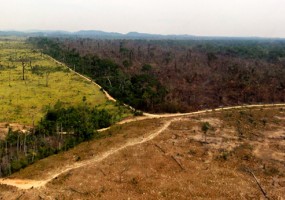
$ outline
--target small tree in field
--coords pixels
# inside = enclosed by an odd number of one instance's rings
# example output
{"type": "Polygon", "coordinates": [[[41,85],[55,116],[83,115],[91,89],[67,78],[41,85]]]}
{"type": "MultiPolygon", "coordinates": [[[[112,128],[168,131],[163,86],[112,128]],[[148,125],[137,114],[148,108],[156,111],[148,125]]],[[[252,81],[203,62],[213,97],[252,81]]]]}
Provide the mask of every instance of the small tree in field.
{"type": "Polygon", "coordinates": [[[211,127],[210,123],[208,122],[204,122],[202,125],[201,130],[202,130],[204,134],[204,139],[206,143],[206,137],[207,135],[206,134],[211,127]]]}
{"type": "Polygon", "coordinates": [[[42,66],[36,65],[32,67],[31,70],[32,74],[35,74],[41,77],[44,77],[45,75],[45,86],[48,87],[49,85],[49,77],[52,72],[55,72],[55,70],[49,67],[45,66],[42,66]]]}

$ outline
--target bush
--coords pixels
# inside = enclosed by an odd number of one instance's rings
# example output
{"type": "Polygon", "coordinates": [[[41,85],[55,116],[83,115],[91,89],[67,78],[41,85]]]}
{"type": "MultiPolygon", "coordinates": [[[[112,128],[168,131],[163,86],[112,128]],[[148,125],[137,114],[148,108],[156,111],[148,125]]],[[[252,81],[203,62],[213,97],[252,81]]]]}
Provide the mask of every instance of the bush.
{"type": "Polygon", "coordinates": [[[212,128],[209,122],[204,122],[202,125],[201,130],[205,133],[210,129],[212,128]]]}
{"type": "Polygon", "coordinates": [[[143,116],[143,112],[138,110],[135,110],[133,113],[134,116],[143,116]]]}

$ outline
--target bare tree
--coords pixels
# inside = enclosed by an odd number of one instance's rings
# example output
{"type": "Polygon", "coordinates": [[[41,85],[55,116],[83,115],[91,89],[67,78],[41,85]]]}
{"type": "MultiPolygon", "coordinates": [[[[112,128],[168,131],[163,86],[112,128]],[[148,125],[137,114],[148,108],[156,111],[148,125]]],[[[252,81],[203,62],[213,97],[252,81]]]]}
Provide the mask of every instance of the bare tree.
{"type": "Polygon", "coordinates": [[[26,63],[22,62],[22,80],[25,80],[25,64],[26,63]]]}
{"type": "Polygon", "coordinates": [[[46,74],[46,87],[48,87],[48,84],[50,72],[47,71],[46,74]]]}

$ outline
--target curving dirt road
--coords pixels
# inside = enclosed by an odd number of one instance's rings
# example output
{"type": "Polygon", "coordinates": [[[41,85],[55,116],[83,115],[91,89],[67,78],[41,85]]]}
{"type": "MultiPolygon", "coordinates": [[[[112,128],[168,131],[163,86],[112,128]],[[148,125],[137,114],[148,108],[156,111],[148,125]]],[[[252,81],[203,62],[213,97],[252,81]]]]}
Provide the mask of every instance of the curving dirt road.
{"type": "Polygon", "coordinates": [[[144,143],[151,140],[157,136],[162,132],[167,129],[172,122],[180,120],[180,118],[176,118],[174,119],[168,120],[164,125],[157,130],[150,134],[146,137],[141,137],[133,139],[129,141],[120,147],[107,151],[102,154],[95,157],[89,160],[84,161],[75,163],[71,165],[67,166],[62,170],[53,174],[48,178],[40,181],[31,180],[25,179],[27,180],[15,179],[0,179],[0,184],[4,184],[14,186],[18,188],[19,189],[28,189],[42,187],[46,185],[49,182],[62,174],[71,170],[76,169],[81,167],[99,162],[105,159],[111,155],[116,153],[119,151],[128,147],[144,143]]]}
{"type": "MultiPolygon", "coordinates": [[[[64,173],[69,171],[75,169],[88,165],[93,164],[100,162],[110,156],[128,147],[141,144],[149,141],[153,139],[169,127],[170,124],[174,121],[181,120],[181,117],[186,116],[190,116],[202,114],[217,111],[229,110],[233,109],[252,108],[261,108],[276,107],[285,106],[285,104],[275,104],[273,105],[267,104],[263,105],[236,106],[224,108],[220,108],[211,110],[206,110],[188,113],[168,114],[155,115],[153,114],[146,114],[143,116],[125,120],[118,123],[119,124],[123,124],[146,119],[176,117],[173,119],[171,119],[165,122],[165,124],[157,130],[150,134],[146,137],[141,136],[141,137],[133,139],[129,141],[120,147],[107,151],[102,154],[95,157],[89,160],[84,161],[75,163],[71,165],[66,166],[63,170],[56,172],[46,179],[40,181],[23,179],[25,180],[17,179],[11,179],[7,178],[3,179],[0,179],[0,184],[4,184],[14,186],[20,189],[26,189],[42,187],[52,180],[64,173]]],[[[98,131],[103,131],[109,129],[105,128],[98,131]]]]}
{"type": "MultiPolygon", "coordinates": [[[[155,114],[145,113],[144,111],[143,115],[149,117],[147,118],[152,118],[169,117],[184,116],[194,114],[200,114],[213,111],[217,111],[235,109],[246,108],[263,107],[282,106],[284,106],[285,104],[258,104],[254,105],[246,105],[240,106],[222,107],[218,108],[199,111],[189,113],[185,113],[167,114],[169,113],[163,114],[155,114]]],[[[114,98],[105,90],[98,84],[94,81],[88,77],[81,74],[75,71],[63,63],[53,58],[48,55],[45,55],[56,63],[63,66],[67,67],[70,71],[76,74],[86,80],[91,82],[102,90],[108,100],[115,102],[118,101],[114,98]]],[[[131,105],[124,104],[124,105],[132,110],[134,110],[136,109],[130,106],[131,105]]],[[[125,123],[127,121],[123,121],[119,124],[125,123]]],[[[136,121],[132,119],[131,119],[131,121],[136,121]]]]}
{"type": "MultiPolygon", "coordinates": [[[[254,105],[234,106],[230,107],[213,109],[187,113],[167,114],[155,114],[143,113],[143,116],[131,118],[132,119],[127,119],[117,123],[118,124],[123,124],[146,119],[176,117],[173,119],[171,119],[165,122],[164,125],[157,130],[145,137],[142,136],[138,138],[133,139],[129,141],[120,147],[107,151],[89,160],[84,161],[75,163],[71,165],[66,166],[63,170],[56,172],[46,179],[40,181],[32,180],[10,179],[8,178],[0,179],[0,184],[4,184],[17,187],[19,189],[26,189],[44,187],[47,183],[66,172],[75,169],[88,165],[93,164],[100,162],[110,156],[122,150],[131,146],[138,145],[149,141],[153,139],[169,127],[172,122],[177,121],[181,119],[180,117],[187,116],[197,115],[216,111],[220,111],[236,109],[251,108],[263,108],[285,106],[285,104],[265,104],[263,105],[254,105]]],[[[102,87],[90,79],[70,69],[74,73],[98,86],[99,88],[103,88],[102,87]]],[[[108,100],[117,101],[112,97],[104,90],[103,90],[108,100]]],[[[52,59],[57,63],[65,66],[64,64],[50,57],[52,59]]],[[[100,129],[99,131],[104,131],[110,128],[100,129]]]]}

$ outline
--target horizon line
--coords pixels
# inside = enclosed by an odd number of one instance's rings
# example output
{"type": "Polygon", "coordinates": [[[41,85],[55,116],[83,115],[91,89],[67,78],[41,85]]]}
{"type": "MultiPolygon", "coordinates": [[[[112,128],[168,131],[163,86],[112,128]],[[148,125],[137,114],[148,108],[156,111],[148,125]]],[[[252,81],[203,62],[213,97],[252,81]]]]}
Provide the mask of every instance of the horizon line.
{"type": "Polygon", "coordinates": [[[197,35],[184,33],[182,34],[173,33],[171,34],[156,33],[152,33],[133,31],[125,32],[125,33],[114,31],[107,31],[95,29],[82,29],[73,31],[69,30],[59,29],[28,29],[24,30],[16,29],[0,29],[0,32],[13,32],[28,33],[32,33],[57,32],[64,32],[72,34],[77,33],[81,31],[94,31],[106,33],[112,33],[124,35],[127,35],[131,33],[144,34],[156,36],[165,36],[163,37],[172,36],[178,36],[198,37],[212,38],[210,37],[217,38],[247,38],[266,39],[285,39],[285,37],[261,36],[255,36],[257,35],[252,36],[246,35],[239,36],[229,35],[197,35]]]}

